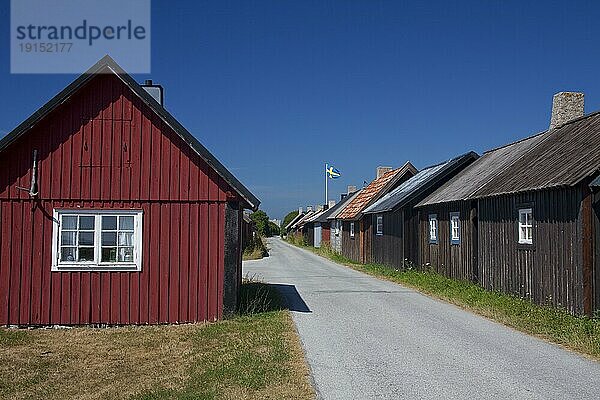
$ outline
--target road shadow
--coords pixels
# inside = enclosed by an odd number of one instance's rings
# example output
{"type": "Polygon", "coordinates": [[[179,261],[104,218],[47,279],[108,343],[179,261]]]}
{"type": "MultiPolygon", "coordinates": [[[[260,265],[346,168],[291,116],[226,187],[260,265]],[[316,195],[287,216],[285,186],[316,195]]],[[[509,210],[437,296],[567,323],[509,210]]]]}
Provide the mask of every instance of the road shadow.
{"type": "Polygon", "coordinates": [[[312,312],[299,294],[294,285],[278,284],[271,284],[253,281],[247,281],[242,284],[239,295],[238,311],[236,315],[250,315],[286,309],[293,311],[308,313],[312,312]]]}
{"type": "Polygon", "coordinates": [[[269,286],[273,287],[281,294],[283,306],[287,309],[291,311],[306,313],[312,313],[308,306],[298,292],[294,285],[282,284],[269,284],[269,286]]]}

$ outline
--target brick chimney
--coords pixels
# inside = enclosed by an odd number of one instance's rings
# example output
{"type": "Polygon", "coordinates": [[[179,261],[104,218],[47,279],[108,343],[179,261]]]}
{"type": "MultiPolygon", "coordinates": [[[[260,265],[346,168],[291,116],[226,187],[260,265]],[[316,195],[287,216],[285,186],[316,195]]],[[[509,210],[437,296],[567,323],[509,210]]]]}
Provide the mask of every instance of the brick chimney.
{"type": "Polygon", "coordinates": [[[393,169],[392,167],[380,166],[378,166],[376,171],[377,173],[376,177],[379,178],[385,174],[393,169]]]}
{"type": "Polygon", "coordinates": [[[347,188],[347,193],[348,195],[353,193],[356,192],[357,188],[355,185],[349,185],[347,188]]]}
{"type": "Polygon", "coordinates": [[[551,119],[549,129],[554,129],[559,127],[571,120],[580,117],[584,116],[584,93],[574,92],[559,92],[554,95],[553,99],[551,119]]]}

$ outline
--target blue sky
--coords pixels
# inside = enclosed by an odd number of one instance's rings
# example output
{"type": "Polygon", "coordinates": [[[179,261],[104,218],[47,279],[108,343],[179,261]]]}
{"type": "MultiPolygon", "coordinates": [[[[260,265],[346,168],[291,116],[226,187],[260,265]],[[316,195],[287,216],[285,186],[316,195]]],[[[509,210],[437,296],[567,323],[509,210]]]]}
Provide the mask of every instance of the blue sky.
{"type": "MultiPolygon", "coordinates": [[[[360,185],[373,179],[377,165],[399,166],[410,159],[419,169],[471,150],[480,152],[546,129],[549,121],[552,94],[566,89],[586,92],[586,113],[600,109],[600,5],[593,2],[566,2],[481,1],[463,2],[441,1],[413,2],[387,1],[202,1],[152,1],[152,74],[134,75],[139,81],[151,78],[165,86],[166,107],[247,186],[262,200],[262,207],[270,216],[281,218],[288,210],[324,201],[324,162],[335,164],[343,177],[330,183],[330,197],[338,198],[348,184],[360,185]]],[[[0,86],[3,95],[0,110],[0,135],[10,130],[71,81],[74,75],[10,75],[9,70],[9,1],[2,0],[0,38],[5,45],[0,53],[0,86]]]]}

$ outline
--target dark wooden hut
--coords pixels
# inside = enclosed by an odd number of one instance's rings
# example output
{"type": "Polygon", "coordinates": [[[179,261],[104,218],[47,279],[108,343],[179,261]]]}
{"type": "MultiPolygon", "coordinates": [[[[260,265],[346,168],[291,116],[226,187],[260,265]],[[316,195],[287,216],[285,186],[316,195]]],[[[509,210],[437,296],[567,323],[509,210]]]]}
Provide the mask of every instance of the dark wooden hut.
{"type": "Polygon", "coordinates": [[[593,113],[552,127],[539,135],[487,152],[463,172],[419,204],[421,213],[422,262],[429,263],[439,271],[449,276],[473,280],[490,290],[498,290],[529,299],[539,304],[549,304],[565,308],[571,312],[591,314],[600,307],[600,260],[598,256],[600,236],[598,189],[595,183],[600,171],[600,113],[593,113]],[[455,245],[451,237],[452,218],[460,220],[460,242],[455,245]],[[431,235],[435,229],[439,235],[431,235]],[[437,221],[432,225],[434,215],[437,221]]]}
{"type": "Polygon", "coordinates": [[[364,210],[365,217],[371,217],[371,233],[372,237],[371,256],[372,262],[399,268],[407,265],[417,265],[419,261],[419,213],[413,206],[430,194],[469,165],[479,157],[473,151],[439,164],[425,168],[364,210]]]}
{"type": "Polygon", "coordinates": [[[342,233],[342,254],[346,257],[354,261],[364,263],[370,262],[371,248],[371,227],[370,218],[364,218],[363,211],[369,206],[375,202],[384,195],[398,186],[416,174],[417,170],[410,162],[406,162],[402,167],[396,169],[392,169],[388,167],[377,167],[377,178],[374,180],[356,195],[336,218],[343,220],[342,233]]]}

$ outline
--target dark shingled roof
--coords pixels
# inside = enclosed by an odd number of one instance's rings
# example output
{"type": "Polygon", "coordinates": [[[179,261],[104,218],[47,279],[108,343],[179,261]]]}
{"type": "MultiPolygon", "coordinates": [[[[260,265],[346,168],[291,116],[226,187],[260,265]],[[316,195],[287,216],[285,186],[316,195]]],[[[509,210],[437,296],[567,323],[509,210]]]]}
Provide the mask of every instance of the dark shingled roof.
{"type": "Polygon", "coordinates": [[[505,169],[517,160],[544,138],[544,134],[539,134],[484,153],[481,157],[443,185],[437,190],[416,205],[421,206],[447,202],[465,200],[473,198],[476,192],[489,183],[505,169]]]}
{"type": "Polygon", "coordinates": [[[434,189],[436,184],[443,183],[446,178],[451,177],[459,171],[467,166],[479,157],[475,152],[470,152],[439,164],[425,168],[370,206],[364,212],[365,214],[385,212],[399,208],[434,189]]]}
{"type": "Polygon", "coordinates": [[[574,186],[586,178],[596,175],[600,168],[600,113],[596,112],[569,122],[544,134],[544,139],[531,149],[523,156],[506,168],[487,185],[476,192],[474,197],[484,197],[550,188],[574,186]]]}
{"type": "Polygon", "coordinates": [[[111,73],[119,77],[124,84],[128,87],[148,106],[161,118],[163,122],[176,132],[183,140],[241,196],[252,210],[257,210],[260,202],[244,185],[240,182],[182,125],[107,54],[88,70],[81,75],[23,122],[0,140],[0,152],[25,134],[39,122],[55,109],[66,101],[81,88],[87,84],[95,75],[106,73],[111,73]]]}
{"type": "Polygon", "coordinates": [[[600,112],[595,112],[568,122],[559,127],[485,153],[482,157],[434,193],[418,204],[420,206],[453,201],[479,198],[559,187],[565,187],[577,185],[587,178],[596,176],[600,170],[600,112]]]}
{"type": "Polygon", "coordinates": [[[349,201],[352,197],[352,193],[343,198],[343,199],[332,207],[328,209],[323,213],[316,219],[313,221],[316,222],[322,223],[327,222],[329,216],[331,215],[337,210],[349,201]]]}

